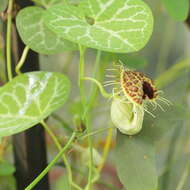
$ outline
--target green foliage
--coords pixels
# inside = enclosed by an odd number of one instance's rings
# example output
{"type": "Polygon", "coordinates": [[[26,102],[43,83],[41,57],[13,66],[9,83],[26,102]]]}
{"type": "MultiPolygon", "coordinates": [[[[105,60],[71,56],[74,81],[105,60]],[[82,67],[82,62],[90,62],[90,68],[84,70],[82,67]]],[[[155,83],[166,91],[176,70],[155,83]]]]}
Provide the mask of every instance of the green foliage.
{"type": "Polygon", "coordinates": [[[121,133],[117,133],[117,143],[114,156],[114,160],[120,180],[127,190],[156,190],[157,188],[157,183],[158,177],[156,172],[155,159],[155,152],[154,143],[142,135],[132,136],[134,137],[123,135],[121,133]]]}
{"type": "Polygon", "coordinates": [[[14,165],[13,165],[10,163],[6,161],[0,161],[0,176],[4,176],[11,175],[15,172],[15,169],[14,165]]]}
{"type": "Polygon", "coordinates": [[[33,72],[29,73],[20,75],[7,84],[0,88],[0,136],[6,136],[14,134],[25,130],[29,128],[38,123],[64,104],[69,94],[70,88],[70,83],[68,79],[63,75],[58,73],[44,72],[33,72]]]}
{"type": "Polygon", "coordinates": [[[183,21],[187,18],[189,10],[189,0],[162,0],[162,1],[165,6],[165,7],[170,15],[176,20],[179,21],[183,21]]]}
{"type": "Polygon", "coordinates": [[[86,0],[81,2],[79,6],[75,6],[67,4],[59,5],[54,6],[47,10],[47,12],[45,15],[45,23],[51,30],[59,35],[64,38],[88,47],[94,48],[107,51],[124,53],[137,51],[144,47],[149,39],[152,32],[153,23],[153,19],[152,14],[149,8],[143,1],[139,0],[119,0],[121,1],[116,0],[106,1],[102,0],[96,1],[92,0],[86,1],[86,0]]]}
{"type": "Polygon", "coordinates": [[[70,42],[62,38],[54,33],[45,26],[43,16],[45,12],[45,10],[39,7],[32,6],[21,10],[17,16],[16,20],[17,28],[21,37],[25,44],[29,46],[30,48],[39,53],[46,54],[52,54],[59,53],[65,51],[72,50],[76,50],[77,48],[76,44],[70,42]]]}

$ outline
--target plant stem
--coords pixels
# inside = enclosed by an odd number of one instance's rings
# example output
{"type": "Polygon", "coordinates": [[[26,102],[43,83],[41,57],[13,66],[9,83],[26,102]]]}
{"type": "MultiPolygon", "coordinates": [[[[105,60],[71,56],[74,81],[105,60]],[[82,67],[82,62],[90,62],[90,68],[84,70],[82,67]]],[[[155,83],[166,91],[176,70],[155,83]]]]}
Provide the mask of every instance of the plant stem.
{"type": "Polygon", "coordinates": [[[6,52],[7,68],[8,80],[11,81],[13,77],[12,76],[11,60],[11,33],[12,29],[11,31],[12,23],[12,12],[13,4],[13,0],[9,0],[8,4],[7,15],[8,15],[7,20],[7,28],[6,43],[6,52]]]}
{"type": "Polygon", "coordinates": [[[106,141],[103,152],[103,157],[102,155],[103,158],[102,163],[99,165],[98,170],[100,173],[102,169],[103,168],[107,157],[109,152],[112,139],[113,129],[114,128],[109,128],[108,133],[106,140],[106,141]]]}
{"type": "Polygon", "coordinates": [[[176,190],[182,190],[187,178],[189,174],[190,166],[190,164],[188,163],[183,173],[177,186],[176,190]]]}
{"type": "Polygon", "coordinates": [[[101,93],[104,98],[111,98],[112,96],[112,94],[107,93],[100,82],[93,78],[89,77],[83,77],[83,80],[88,80],[93,82],[98,86],[101,93]]]}
{"type": "Polygon", "coordinates": [[[105,131],[106,130],[111,129],[109,128],[114,128],[112,127],[108,127],[106,128],[102,128],[92,132],[88,134],[84,135],[78,138],[82,139],[86,138],[86,137],[95,135],[105,131]]]}
{"type": "MultiPolygon", "coordinates": [[[[73,182],[72,175],[72,171],[69,163],[65,155],[63,154],[62,156],[64,164],[65,164],[68,174],[68,179],[70,184],[74,187],[79,190],[82,190],[82,188],[75,183],[73,182]]],[[[54,142],[54,143],[58,149],[60,152],[62,148],[61,145],[58,140],[54,133],[53,133],[47,124],[43,121],[41,123],[47,132],[54,142]]]]}
{"type": "MultiPolygon", "coordinates": [[[[89,134],[91,130],[90,127],[89,120],[88,115],[87,117],[85,113],[84,115],[84,109],[86,101],[85,91],[84,86],[84,80],[83,82],[84,74],[84,59],[85,47],[82,47],[80,44],[79,46],[80,55],[79,68],[79,76],[78,83],[80,90],[80,95],[81,103],[83,107],[82,121],[84,122],[87,130],[87,134],[89,134]]],[[[88,178],[87,184],[85,188],[85,190],[90,190],[91,188],[92,181],[93,169],[93,147],[92,140],[91,136],[88,136],[88,142],[90,157],[90,159],[88,167],[89,167],[88,178]]]]}
{"type": "Polygon", "coordinates": [[[22,55],[17,65],[16,66],[15,71],[18,75],[22,73],[21,72],[20,70],[23,65],[25,61],[30,48],[27,46],[26,46],[23,51],[22,55]]]}
{"type": "MultiPolygon", "coordinates": [[[[90,136],[88,136],[88,142],[90,157],[89,163],[88,165],[89,169],[88,176],[88,180],[87,184],[85,188],[85,190],[90,190],[91,188],[93,173],[93,169],[94,165],[93,162],[93,148],[92,137],[90,136]]],[[[90,130],[89,121],[87,117],[85,124],[86,124],[87,132],[87,134],[90,134],[91,128],[90,130]]]]}
{"type": "Polygon", "coordinates": [[[80,96],[82,105],[84,106],[85,102],[85,97],[84,93],[85,95],[84,88],[84,84],[82,78],[83,80],[84,74],[84,60],[85,48],[80,45],[79,46],[80,53],[79,68],[79,74],[78,83],[80,91],[80,96]]]}
{"type": "Polygon", "coordinates": [[[43,178],[56,163],[63,155],[65,151],[69,148],[75,138],[76,134],[74,131],[73,133],[65,146],[63,148],[62,147],[60,151],[56,156],[43,171],[33,180],[33,182],[26,187],[25,190],[30,190],[43,178]]]}
{"type": "MultiPolygon", "coordinates": [[[[85,108],[84,114],[85,114],[92,108],[95,101],[95,99],[97,95],[97,89],[98,89],[96,85],[94,84],[92,84],[91,90],[88,103],[87,104],[85,108]]],[[[101,51],[99,50],[97,50],[97,54],[94,68],[93,70],[94,70],[93,76],[91,77],[95,78],[98,78],[99,70],[100,65],[101,51]]]]}

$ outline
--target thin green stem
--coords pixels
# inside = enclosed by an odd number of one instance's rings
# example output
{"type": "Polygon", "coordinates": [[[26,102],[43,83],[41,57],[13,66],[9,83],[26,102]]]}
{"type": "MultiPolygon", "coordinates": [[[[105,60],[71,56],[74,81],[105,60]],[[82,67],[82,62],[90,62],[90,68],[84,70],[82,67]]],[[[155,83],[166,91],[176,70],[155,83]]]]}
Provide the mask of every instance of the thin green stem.
{"type": "MultiPolygon", "coordinates": [[[[91,89],[90,96],[89,94],[89,99],[86,106],[85,105],[84,116],[85,118],[86,113],[93,107],[95,100],[97,96],[97,89],[98,89],[96,85],[94,84],[92,84],[91,89]]],[[[94,79],[98,78],[99,70],[100,64],[101,52],[99,49],[97,52],[95,64],[93,71],[94,70],[93,74],[93,78],[96,78],[94,79]]]]}
{"type": "MultiPolygon", "coordinates": [[[[79,44],[80,57],[79,66],[79,74],[78,83],[80,91],[80,95],[81,103],[83,107],[83,117],[81,118],[84,122],[87,130],[87,134],[89,134],[91,130],[90,127],[89,120],[88,116],[84,115],[84,110],[86,99],[84,85],[84,80],[83,82],[84,74],[84,65],[85,61],[84,59],[85,51],[85,47],[84,47],[79,44]]],[[[90,190],[91,188],[92,181],[93,169],[93,147],[92,140],[91,136],[88,136],[88,143],[90,154],[90,159],[88,167],[89,167],[88,177],[87,186],[86,184],[85,190],[90,190]]]]}
{"type": "MultiPolygon", "coordinates": [[[[93,176],[93,170],[94,166],[93,159],[93,148],[92,137],[90,136],[88,136],[88,144],[89,148],[90,158],[88,165],[89,169],[88,176],[88,180],[87,184],[85,188],[85,190],[90,190],[91,188],[93,176]]],[[[89,119],[87,118],[86,117],[86,122],[85,122],[87,130],[87,134],[90,134],[91,130],[89,123],[89,119]]]]}
{"type": "Polygon", "coordinates": [[[89,136],[93,136],[100,133],[105,131],[111,128],[114,128],[112,127],[105,127],[107,128],[102,128],[92,132],[88,134],[84,135],[78,138],[80,139],[84,139],[88,137],[89,136]]]}
{"type": "MultiPolygon", "coordinates": [[[[98,74],[99,74],[100,61],[101,57],[101,51],[99,50],[97,50],[97,54],[95,64],[93,76],[93,78],[99,78],[98,74]]],[[[94,84],[93,83],[90,95],[90,98],[88,102],[88,109],[89,109],[93,106],[95,98],[96,98],[97,90],[97,86],[94,84]]]]}
{"type": "MultiPolygon", "coordinates": [[[[65,155],[63,154],[62,156],[64,164],[65,164],[67,170],[69,183],[72,185],[70,186],[72,186],[79,190],[82,190],[82,188],[75,183],[73,182],[72,175],[72,171],[69,163],[65,155]]],[[[54,133],[53,133],[47,124],[43,121],[41,123],[42,125],[45,129],[54,142],[54,143],[58,149],[60,152],[62,148],[61,145],[58,140],[54,133]]]]}
{"type": "Polygon", "coordinates": [[[8,80],[11,81],[13,77],[12,76],[11,60],[11,39],[12,23],[12,12],[13,4],[13,0],[9,0],[7,12],[7,28],[6,43],[6,54],[7,68],[8,80]]]}
{"type": "Polygon", "coordinates": [[[54,143],[58,149],[59,151],[63,148],[62,147],[54,133],[53,133],[48,125],[43,121],[41,121],[41,123],[44,128],[49,135],[52,139],[54,143]]]}
{"type": "Polygon", "coordinates": [[[111,145],[113,132],[113,128],[110,128],[108,131],[108,136],[107,134],[106,142],[104,147],[102,159],[102,163],[99,165],[98,170],[100,173],[102,169],[103,168],[107,158],[110,148],[111,145]]]}
{"type": "Polygon", "coordinates": [[[107,93],[100,82],[93,78],[89,77],[83,77],[83,80],[88,80],[93,82],[98,86],[101,93],[104,98],[111,98],[112,96],[112,94],[107,93]]]}
{"type": "Polygon", "coordinates": [[[32,181],[33,182],[29,184],[25,189],[26,190],[32,190],[33,187],[43,178],[56,163],[63,155],[64,153],[70,146],[74,140],[76,135],[76,131],[75,133],[74,131],[70,138],[66,144],[55,157],[43,171],[32,181]]]}
{"type": "Polygon", "coordinates": [[[80,54],[79,67],[79,74],[78,83],[80,91],[80,96],[82,105],[84,106],[85,102],[85,98],[84,85],[83,80],[82,80],[84,76],[84,60],[85,48],[83,46],[79,45],[80,54]]]}
{"type": "Polygon", "coordinates": [[[182,190],[184,186],[186,181],[189,174],[190,166],[190,164],[188,163],[183,173],[177,186],[176,190],[182,190]]]}
{"type": "Polygon", "coordinates": [[[26,46],[23,51],[22,55],[17,65],[16,66],[15,71],[18,75],[22,73],[21,72],[20,70],[23,65],[25,61],[30,48],[27,46],[26,46]]]}

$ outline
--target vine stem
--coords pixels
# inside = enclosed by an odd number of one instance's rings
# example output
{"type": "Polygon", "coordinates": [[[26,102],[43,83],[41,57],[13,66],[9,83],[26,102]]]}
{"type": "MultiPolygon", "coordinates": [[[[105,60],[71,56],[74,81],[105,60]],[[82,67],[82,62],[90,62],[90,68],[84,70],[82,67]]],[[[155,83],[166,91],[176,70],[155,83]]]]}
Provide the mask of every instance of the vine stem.
{"type": "Polygon", "coordinates": [[[98,167],[98,171],[101,172],[102,168],[103,168],[109,152],[111,144],[113,132],[113,128],[109,128],[108,133],[106,140],[106,141],[103,152],[103,157],[102,155],[103,159],[102,162],[98,167]]]}
{"type": "MultiPolygon", "coordinates": [[[[82,188],[75,183],[73,182],[72,175],[72,171],[69,163],[65,155],[63,154],[62,156],[64,164],[65,164],[67,170],[69,183],[72,185],[70,186],[72,186],[79,190],[82,190],[82,188]]],[[[53,133],[47,124],[43,121],[41,121],[42,126],[43,126],[49,135],[52,139],[54,143],[58,149],[60,152],[62,148],[62,147],[54,133],[53,133]]]]}
{"type": "MultiPolygon", "coordinates": [[[[84,111],[84,117],[88,111],[93,107],[97,94],[97,89],[98,89],[96,85],[94,84],[92,84],[90,94],[89,99],[84,111]]],[[[93,69],[94,73],[93,71],[93,78],[97,78],[100,76],[98,76],[100,68],[100,63],[101,53],[103,53],[99,50],[97,50],[96,60],[95,61],[95,65],[93,69]]]]}
{"type": "Polygon", "coordinates": [[[84,74],[84,60],[85,48],[83,46],[79,45],[80,56],[79,65],[79,76],[78,83],[80,91],[80,96],[82,105],[84,106],[85,102],[84,89],[84,84],[82,78],[83,80],[84,74]]]}
{"type": "Polygon", "coordinates": [[[33,182],[29,184],[25,189],[26,190],[32,190],[33,187],[43,178],[56,163],[63,155],[64,153],[70,146],[74,140],[76,136],[76,132],[73,132],[73,133],[70,138],[66,144],[55,157],[43,171],[32,181],[33,182]]]}
{"type": "Polygon", "coordinates": [[[8,15],[7,18],[7,28],[6,43],[6,52],[7,68],[8,80],[11,81],[13,77],[12,75],[11,60],[11,39],[12,23],[12,12],[13,4],[13,0],[9,0],[8,4],[7,15],[8,15]]]}
{"type": "MultiPolygon", "coordinates": [[[[90,190],[91,188],[91,186],[93,182],[92,183],[93,173],[93,165],[94,167],[93,158],[93,150],[92,137],[90,136],[86,137],[88,138],[88,144],[89,148],[90,158],[88,165],[89,169],[88,177],[88,181],[86,185],[85,190],[90,190]]],[[[86,124],[87,130],[87,134],[90,134],[90,130],[88,118],[86,124]]]]}
{"type": "Polygon", "coordinates": [[[114,128],[112,127],[105,127],[107,128],[102,128],[92,132],[89,134],[83,135],[80,137],[78,138],[82,140],[88,137],[89,136],[93,136],[100,133],[105,131],[106,130],[111,129],[109,128],[114,128]]]}
{"type": "Polygon", "coordinates": [[[187,165],[187,166],[184,171],[177,186],[176,189],[177,190],[182,190],[185,183],[189,174],[190,164],[189,162],[187,165]]]}
{"type": "MultiPolygon", "coordinates": [[[[86,100],[84,88],[84,80],[83,82],[84,74],[84,62],[85,47],[84,47],[79,44],[80,57],[79,66],[79,76],[78,83],[80,90],[80,94],[81,102],[83,107],[83,111],[84,111],[84,107],[86,103],[86,100]]],[[[90,190],[91,188],[92,181],[93,169],[93,152],[92,137],[90,136],[88,136],[88,144],[89,148],[90,158],[88,166],[89,168],[88,175],[88,179],[87,184],[85,188],[85,190],[90,190]]],[[[84,112],[83,115],[82,119],[85,123],[87,131],[87,134],[89,134],[91,130],[90,127],[89,123],[89,119],[86,115],[86,113],[84,117],[84,112]]]]}
{"type": "Polygon", "coordinates": [[[20,70],[23,65],[25,61],[30,48],[27,46],[26,46],[23,51],[22,55],[17,65],[16,66],[15,71],[18,75],[22,73],[21,72],[20,70]]]}
{"type": "Polygon", "coordinates": [[[94,82],[98,87],[101,93],[104,98],[111,98],[112,96],[112,94],[107,93],[100,82],[93,78],[89,77],[83,77],[83,80],[88,80],[94,82]]]}

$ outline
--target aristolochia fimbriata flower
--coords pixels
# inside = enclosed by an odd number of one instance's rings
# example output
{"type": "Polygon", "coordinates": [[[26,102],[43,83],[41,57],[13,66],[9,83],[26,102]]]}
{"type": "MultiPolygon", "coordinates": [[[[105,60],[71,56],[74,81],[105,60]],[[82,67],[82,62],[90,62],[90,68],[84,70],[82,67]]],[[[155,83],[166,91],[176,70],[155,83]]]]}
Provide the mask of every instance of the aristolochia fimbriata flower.
{"type": "Polygon", "coordinates": [[[154,116],[147,108],[147,104],[149,103],[153,105],[154,109],[158,106],[163,110],[162,106],[156,102],[158,100],[162,101],[169,105],[169,101],[159,95],[161,91],[158,91],[152,80],[140,72],[134,71],[127,69],[123,66],[120,66],[119,73],[118,71],[118,76],[108,75],[111,77],[116,77],[115,81],[108,81],[105,85],[117,85],[113,90],[113,99],[111,109],[111,115],[112,121],[117,128],[124,134],[133,135],[137,133],[141,130],[143,122],[144,116],[144,110],[150,114],[154,117],[154,116]]]}

